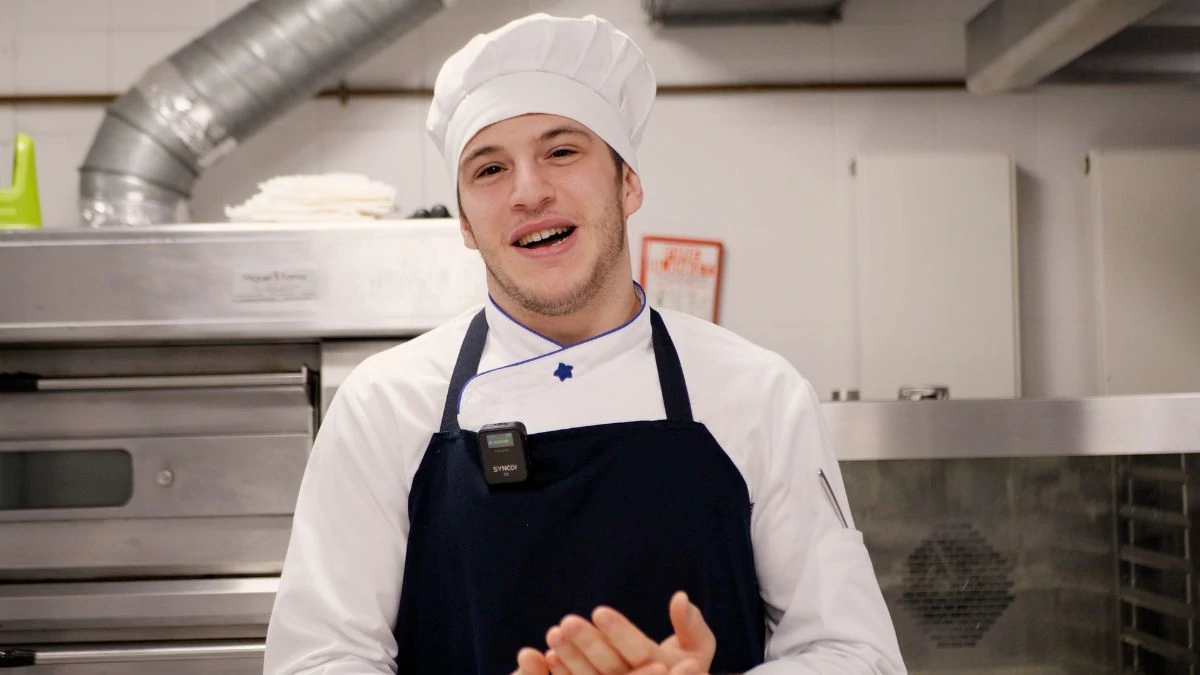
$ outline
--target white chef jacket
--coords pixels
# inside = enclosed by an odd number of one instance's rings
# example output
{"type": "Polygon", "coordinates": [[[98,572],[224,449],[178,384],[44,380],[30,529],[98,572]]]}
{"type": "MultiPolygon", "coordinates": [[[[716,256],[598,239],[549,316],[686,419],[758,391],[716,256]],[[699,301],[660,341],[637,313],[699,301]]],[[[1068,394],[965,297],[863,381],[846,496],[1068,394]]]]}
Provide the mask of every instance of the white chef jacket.
{"type": "MultiPolygon", "coordinates": [[[[756,675],[897,675],[905,672],[894,629],[860,533],[853,526],[842,479],[813,387],[783,358],[713,324],[679,312],[659,309],[679,354],[696,421],[705,425],[741,472],[753,503],[751,533],[759,587],[766,609],[766,663],[750,671],[756,675]],[[843,527],[817,476],[824,469],[850,525],[843,527]]],[[[339,388],[318,433],[299,494],[291,538],[267,637],[265,672],[269,675],[360,675],[396,672],[394,628],[403,578],[409,524],[407,510],[410,485],[432,435],[438,432],[451,373],[475,309],[413,340],[366,359],[339,388]]],[[[497,421],[522,420],[530,434],[575,427],[665,418],[652,346],[650,317],[643,294],[643,309],[625,326],[566,348],[516,322],[491,301],[483,307],[490,327],[478,375],[467,383],[460,399],[459,424],[469,431],[497,421]],[[572,365],[570,379],[553,375],[559,363],[572,365]]]]}

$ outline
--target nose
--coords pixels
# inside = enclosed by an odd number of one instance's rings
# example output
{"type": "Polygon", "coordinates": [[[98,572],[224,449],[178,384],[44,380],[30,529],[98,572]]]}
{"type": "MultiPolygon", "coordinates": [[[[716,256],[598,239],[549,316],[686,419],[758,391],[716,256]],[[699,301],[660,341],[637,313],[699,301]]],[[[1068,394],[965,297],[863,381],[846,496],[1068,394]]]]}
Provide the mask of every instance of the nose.
{"type": "Polygon", "coordinates": [[[546,174],[546,170],[535,162],[521,163],[515,167],[510,198],[510,204],[513,209],[536,211],[553,201],[555,192],[552,184],[546,174]]]}

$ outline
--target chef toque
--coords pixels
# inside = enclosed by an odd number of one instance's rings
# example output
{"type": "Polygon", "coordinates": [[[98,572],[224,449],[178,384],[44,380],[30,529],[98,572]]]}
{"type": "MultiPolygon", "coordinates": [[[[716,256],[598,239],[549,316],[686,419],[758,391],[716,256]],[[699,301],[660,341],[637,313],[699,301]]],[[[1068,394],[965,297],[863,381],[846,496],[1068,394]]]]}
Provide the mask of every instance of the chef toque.
{"type": "Polygon", "coordinates": [[[631,38],[607,21],[590,15],[581,19],[553,17],[540,12],[514,21],[490,33],[478,35],[445,62],[437,78],[426,128],[444,158],[453,185],[458,185],[458,163],[465,147],[478,132],[495,122],[530,113],[554,114],[578,121],[610,145],[634,171],[638,171],[636,154],[656,95],[656,79],[644,55],[631,38]]]}

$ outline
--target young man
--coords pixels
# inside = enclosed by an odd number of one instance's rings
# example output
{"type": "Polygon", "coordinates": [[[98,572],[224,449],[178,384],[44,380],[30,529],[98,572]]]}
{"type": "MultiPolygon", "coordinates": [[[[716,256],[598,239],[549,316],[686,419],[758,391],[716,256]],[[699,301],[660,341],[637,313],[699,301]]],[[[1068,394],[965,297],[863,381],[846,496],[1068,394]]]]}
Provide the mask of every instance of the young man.
{"type": "Polygon", "coordinates": [[[569,674],[743,672],[895,675],[904,672],[892,625],[860,534],[853,528],[840,475],[812,388],[785,360],[711,324],[676,312],[652,309],[633,280],[625,221],[643,202],[636,154],[657,87],[643,55],[627,36],[598,18],[565,19],[536,14],[476,38],[447,61],[438,78],[428,126],[459,192],[463,238],[487,265],[490,303],[432,332],[365,361],[341,387],[319,432],[297,506],[292,539],[268,636],[265,671],[272,674],[479,673],[569,674]]]}

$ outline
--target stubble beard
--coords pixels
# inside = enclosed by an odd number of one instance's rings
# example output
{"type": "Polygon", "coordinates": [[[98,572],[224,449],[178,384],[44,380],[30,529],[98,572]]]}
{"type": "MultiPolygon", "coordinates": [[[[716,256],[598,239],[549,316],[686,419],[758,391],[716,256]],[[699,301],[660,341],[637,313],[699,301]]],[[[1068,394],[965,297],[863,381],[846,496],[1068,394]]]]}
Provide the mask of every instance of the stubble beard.
{"type": "Polygon", "coordinates": [[[600,253],[589,274],[572,288],[558,294],[538,293],[533,289],[523,287],[500,270],[486,254],[481,254],[489,275],[496,283],[504,294],[529,312],[544,316],[555,317],[571,314],[581,310],[591,303],[611,279],[612,275],[617,268],[625,251],[627,225],[622,213],[619,194],[604,210],[599,221],[595,224],[600,236],[600,253]]]}

